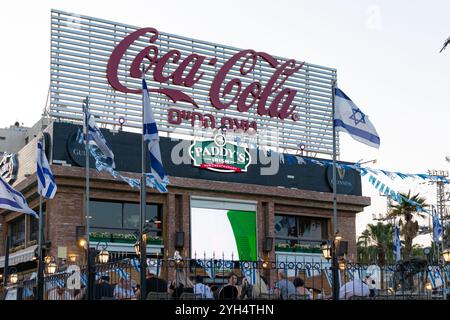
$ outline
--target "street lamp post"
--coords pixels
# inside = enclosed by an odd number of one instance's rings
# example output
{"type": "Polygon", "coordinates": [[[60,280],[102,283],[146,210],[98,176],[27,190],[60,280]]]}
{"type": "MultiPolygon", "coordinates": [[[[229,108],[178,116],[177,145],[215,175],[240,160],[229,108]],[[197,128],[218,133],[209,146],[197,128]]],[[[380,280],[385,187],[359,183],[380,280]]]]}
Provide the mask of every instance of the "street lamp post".
{"type": "MultiPolygon", "coordinates": [[[[339,275],[340,265],[338,259],[338,249],[342,238],[337,231],[334,238],[331,242],[323,242],[321,247],[324,257],[327,261],[331,260],[332,280],[332,296],[333,300],[339,300],[339,275]]],[[[345,264],[344,267],[345,269],[345,264]]]]}
{"type": "Polygon", "coordinates": [[[337,231],[331,245],[332,265],[332,270],[333,292],[332,290],[333,296],[333,300],[339,300],[339,270],[338,255],[338,251],[340,243],[340,241],[342,238],[337,231]]]}

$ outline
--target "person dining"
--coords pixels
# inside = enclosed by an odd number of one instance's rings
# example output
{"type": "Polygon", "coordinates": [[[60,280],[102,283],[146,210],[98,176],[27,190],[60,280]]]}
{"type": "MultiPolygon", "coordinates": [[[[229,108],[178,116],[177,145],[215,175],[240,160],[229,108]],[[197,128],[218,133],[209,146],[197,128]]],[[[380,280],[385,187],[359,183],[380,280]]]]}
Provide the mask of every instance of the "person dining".
{"type": "Polygon", "coordinates": [[[132,300],[136,300],[136,298],[134,290],[132,289],[130,281],[123,277],[120,277],[119,282],[115,287],[113,293],[113,294],[116,299],[125,300],[123,299],[132,300]]]}
{"type": "Polygon", "coordinates": [[[308,289],[304,287],[304,280],[301,278],[295,278],[293,283],[295,288],[296,288],[296,296],[304,297],[305,299],[310,300],[312,299],[312,294],[308,289]]]}

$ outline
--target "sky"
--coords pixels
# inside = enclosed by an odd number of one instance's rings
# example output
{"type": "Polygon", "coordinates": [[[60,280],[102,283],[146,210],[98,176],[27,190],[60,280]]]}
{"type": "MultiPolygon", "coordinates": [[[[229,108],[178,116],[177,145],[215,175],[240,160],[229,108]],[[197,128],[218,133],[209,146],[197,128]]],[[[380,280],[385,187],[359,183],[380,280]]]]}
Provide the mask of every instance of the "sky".
{"type": "MultiPolygon", "coordinates": [[[[45,106],[49,86],[50,38],[50,12],[52,8],[143,27],[154,27],[161,31],[241,48],[249,48],[337,69],[338,84],[365,114],[369,115],[381,138],[381,145],[378,150],[354,141],[345,134],[341,134],[341,159],[347,161],[378,159],[370,167],[407,173],[426,173],[428,169],[450,170],[450,163],[445,161],[445,156],[450,154],[449,130],[450,120],[450,47],[439,53],[444,42],[450,35],[450,1],[296,1],[292,0],[224,1],[110,1],[44,1],[3,2],[0,11],[0,26],[2,31],[0,92],[4,111],[0,120],[0,127],[7,127],[17,121],[31,127],[39,118],[45,106]]],[[[372,197],[373,204],[357,216],[357,233],[361,232],[374,213],[384,213],[386,209],[386,198],[381,196],[363,179],[363,194],[372,197]]],[[[415,181],[401,182],[394,181],[393,186],[404,192],[411,190],[427,197],[429,203],[435,203],[435,187],[415,181]]],[[[423,236],[421,241],[426,241],[430,236],[423,236]]]]}

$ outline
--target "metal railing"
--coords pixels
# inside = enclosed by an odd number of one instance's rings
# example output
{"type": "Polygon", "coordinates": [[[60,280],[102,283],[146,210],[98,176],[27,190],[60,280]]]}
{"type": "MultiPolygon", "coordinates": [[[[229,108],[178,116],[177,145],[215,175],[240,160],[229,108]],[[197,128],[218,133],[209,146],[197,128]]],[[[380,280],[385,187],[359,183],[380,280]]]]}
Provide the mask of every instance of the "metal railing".
{"type": "MultiPolygon", "coordinates": [[[[235,300],[270,300],[274,299],[289,300],[306,300],[331,299],[333,283],[331,265],[323,260],[313,261],[237,261],[218,259],[147,259],[147,292],[140,293],[139,275],[140,271],[139,258],[127,258],[95,266],[94,300],[137,300],[143,293],[148,300],[196,300],[200,299],[235,300]]],[[[449,292],[443,291],[450,280],[450,265],[430,265],[423,261],[411,261],[397,264],[381,266],[348,263],[340,266],[339,274],[340,292],[340,299],[401,300],[419,299],[423,300],[438,299],[445,299],[449,292]]],[[[86,299],[87,274],[85,266],[69,265],[52,275],[46,275],[44,279],[44,300],[79,300],[86,299]]],[[[33,299],[35,295],[35,280],[23,280],[17,284],[3,289],[6,296],[9,290],[20,288],[18,299],[33,299]]]]}

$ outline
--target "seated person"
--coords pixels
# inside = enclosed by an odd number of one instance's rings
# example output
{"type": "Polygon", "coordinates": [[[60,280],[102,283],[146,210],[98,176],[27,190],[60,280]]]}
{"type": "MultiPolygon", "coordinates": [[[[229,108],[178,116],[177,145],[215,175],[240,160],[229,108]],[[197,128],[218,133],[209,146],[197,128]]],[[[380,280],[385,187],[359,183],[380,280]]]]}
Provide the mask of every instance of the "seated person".
{"type": "Polygon", "coordinates": [[[210,288],[207,285],[203,284],[203,277],[198,275],[194,278],[194,282],[195,284],[193,288],[193,292],[196,294],[201,294],[203,299],[213,299],[213,295],[210,288]]]}
{"type": "Polygon", "coordinates": [[[188,277],[183,269],[177,269],[176,272],[175,280],[171,282],[171,283],[169,287],[169,293],[171,293],[173,298],[178,299],[179,299],[182,293],[184,292],[188,292],[193,293],[193,289],[194,285],[188,277]]]}
{"type": "Polygon", "coordinates": [[[134,290],[132,289],[130,281],[124,277],[120,277],[119,282],[115,287],[113,294],[116,299],[121,299],[136,300],[136,298],[134,290]]]}
{"type": "Polygon", "coordinates": [[[274,294],[278,295],[278,297],[284,300],[288,300],[289,296],[296,293],[296,290],[293,283],[288,279],[284,271],[280,270],[278,273],[279,279],[276,283],[273,292],[274,294]]]}
{"type": "Polygon", "coordinates": [[[299,278],[295,278],[293,283],[296,289],[296,292],[297,296],[301,296],[305,298],[306,299],[310,300],[312,299],[312,295],[310,291],[306,288],[304,287],[304,283],[303,279],[299,278]]]}
{"type": "Polygon", "coordinates": [[[168,285],[166,281],[167,280],[162,279],[158,277],[153,273],[149,270],[147,268],[146,288],[146,292],[145,296],[147,296],[149,292],[167,292],[168,285]]]}
{"type": "Polygon", "coordinates": [[[105,298],[113,298],[113,286],[109,283],[110,277],[107,275],[101,275],[99,281],[94,287],[94,297],[97,301],[98,300],[105,298]]]}
{"type": "Polygon", "coordinates": [[[221,288],[219,290],[218,295],[218,299],[228,299],[226,300],[233,299],[237,299],[239,295],[239,291],[237,287],[238,278],[236,274],[234,273],[230,273],[228,277],[228,283],[221,288]]]}

